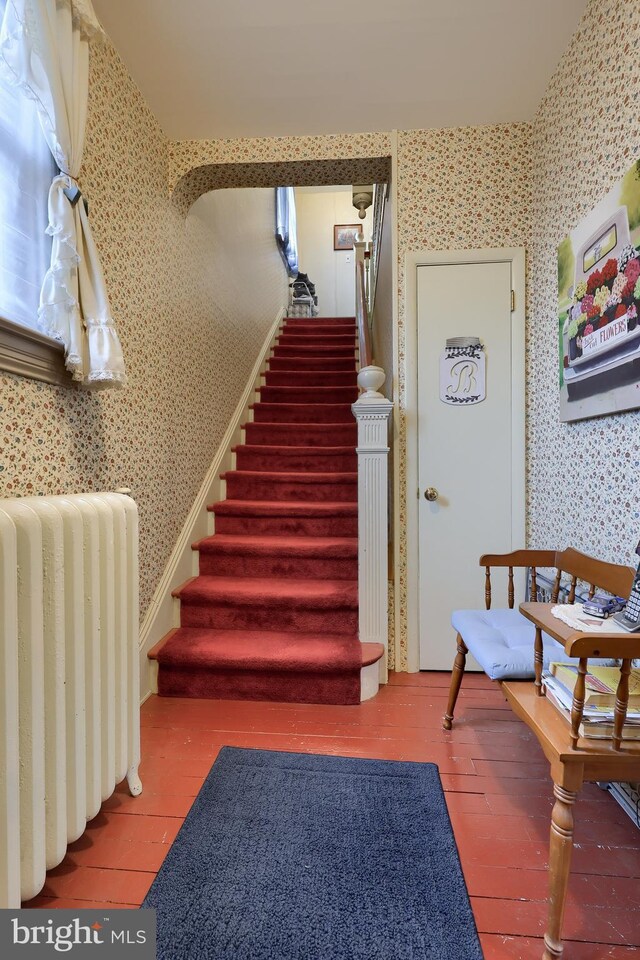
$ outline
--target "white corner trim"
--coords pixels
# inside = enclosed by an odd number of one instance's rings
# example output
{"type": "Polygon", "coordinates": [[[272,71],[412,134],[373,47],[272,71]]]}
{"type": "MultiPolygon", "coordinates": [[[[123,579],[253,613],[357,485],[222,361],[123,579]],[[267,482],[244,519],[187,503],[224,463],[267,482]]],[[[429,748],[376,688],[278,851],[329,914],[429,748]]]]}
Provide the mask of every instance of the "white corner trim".
{"type": "Polygon", "coordinates": [[[283,307],[270,327],[249,379],[187,517],[158,584],[140,627],[139,642],[140,664],[140,696],[143,703],[154,690],[154,674],[146,653],[173,627],[173,610],[175,602],[171,595],[172,591],[193,575],[191,543],[208,535],[208,513],[206,508],[209,503],[222,498],[220,473],[231,468],[231,447],[240,441],[240,425],[248,416],[248,407],[254,400],[255,388],[260,385],[260,376],[286,311],[283,307]]]}
{"type": "Polygon", "coordinates": [[[400,599],[400,591],[397,587],[398,575],[402,560],[401,551],[402,505],[400,469],[401,459],[400,455],[401,447],[400,374],[399,301],[399,241],[398,218],[398,174],[399,164],[398,129],[393,129],[391,137],[391,175],[392,233],[392,279],[393,293],[392,304],[393,370],[386,372],[391,378],[393,408],[391,426],[392,466],[392,507],[393,513],[392,532],[394,600],[394,658],[395,670],[399,672],[401,657],[400,638],[403,626],[400,599]]]}

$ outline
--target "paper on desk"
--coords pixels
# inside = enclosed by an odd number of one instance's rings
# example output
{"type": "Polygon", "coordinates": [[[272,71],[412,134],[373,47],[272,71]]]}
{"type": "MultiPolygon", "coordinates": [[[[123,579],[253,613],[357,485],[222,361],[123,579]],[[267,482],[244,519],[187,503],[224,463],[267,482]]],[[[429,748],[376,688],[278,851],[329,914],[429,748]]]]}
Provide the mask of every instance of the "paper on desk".
{"type": "Polygon", "coordinates": [[[607,619],[600,619],[583,613],[583,604],[577,603],[573,604],[559,604],[552,607],[551,614],[573,628],[582,632],[607,633],[617,633],[628,635],[627,631],[615,621],[611,617],[607,619]]]}

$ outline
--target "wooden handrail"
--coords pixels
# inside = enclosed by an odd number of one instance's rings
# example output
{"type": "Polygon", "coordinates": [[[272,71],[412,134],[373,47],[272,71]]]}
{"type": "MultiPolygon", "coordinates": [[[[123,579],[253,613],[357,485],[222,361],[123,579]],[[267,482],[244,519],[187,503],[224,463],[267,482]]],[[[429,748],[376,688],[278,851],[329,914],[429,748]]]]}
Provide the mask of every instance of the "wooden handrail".
{"type": "Polygon", "coordinates": [[[356,315],[358,328],[360,359],[360,367],[367,367],[373,364],[370,330],[366,298],[365,284],[364,265],[362,261],[357,261],[356,266],[356,315]]]}

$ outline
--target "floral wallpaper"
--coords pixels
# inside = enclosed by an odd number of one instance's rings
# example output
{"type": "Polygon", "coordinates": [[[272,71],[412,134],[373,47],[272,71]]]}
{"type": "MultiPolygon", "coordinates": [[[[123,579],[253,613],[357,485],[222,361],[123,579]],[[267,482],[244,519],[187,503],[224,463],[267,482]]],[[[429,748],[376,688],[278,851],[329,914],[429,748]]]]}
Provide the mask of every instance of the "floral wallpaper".
{"type": "MultiPolygon", "coordinates": [[[[404,259],[407,252],[425,250],[470,249],[488,247],[526,247],[529,241],[531,214],[529,175],[531,163],[531,130],[528,123],[518,124],[399,132],[397,165],[399,330],[398,335],[398,451],[397,466],[400,476],[400,491],[406,490],[406,409],[405,342],[406,322],[404,298],[405,282],[404,259]]],[[[408,647],[407,601],[406,504],[402,496],[400,504],[400,522],[398,530],[400,563],[395,572],[395,601],[397,610],[396,661],[399,669],[406,669],[409,662],[416,659],[415,647],[411,658],[408,647]]]]}
{"type": "MultiPolygon", "coordinates": [[[[391,153],[391,135],[387,133],[355,133],[351,134],[294,137],[248,138],[195,141],[174,141],[170,148],[169,186],[172,191],[180,179],[192,170],[207,165],[297,162],[338,161],[389,157],[391,153]]],[[[321,181],[330,184],[343,183],[341,179],[321,181]]]]}
{"type": "Polygon", "coordinates": [[[60,493],[131,487],[141,512],[141,611],[143,615],[198,489],[238,401],[270,325],[286,301],[287,279],[273,239],[273,191],[258,191],[250,204],[238,200],[236,191],[226,191],[217,215],[180,217],[167,192],[168,142],[112,47],[92,50],[90,109],[85,158],[81,178],[126,360],[129,384],[124,390],[98,393],[53,386],[0,373],[0,496],[60,493]],[[243,258],[231,255],[232,238],[242,238],[243,258]],[[254,271],[260,285],[246,282],[254,271]]]}
{"type": "Polygon", "coordinates": [[[571,545],[610,561],[635,563],[634,549],[640,537],[640,499],[638,493],[638,473],[640,466],[640,410],[573,423],[559,423],[557,323],[557,246],[563,239],[640,157],[640,4],[635,0],[592,0],[544,95],[532,126],[532,229],[529,284],[528,373],[528,509],[530,546],[539,547],[571,545]]]}
{"type": "Polygon", "coordinates": [[[242,187],[320,185],[329,185],[385,182],[389,179],[390,157],[373,157],[369,158],[272,162],[205,164],[185,173],[176,185],[173,194],[174,201],[180,210],[186,211],[199,196],[208,191],[232,187],[242,187]]]}

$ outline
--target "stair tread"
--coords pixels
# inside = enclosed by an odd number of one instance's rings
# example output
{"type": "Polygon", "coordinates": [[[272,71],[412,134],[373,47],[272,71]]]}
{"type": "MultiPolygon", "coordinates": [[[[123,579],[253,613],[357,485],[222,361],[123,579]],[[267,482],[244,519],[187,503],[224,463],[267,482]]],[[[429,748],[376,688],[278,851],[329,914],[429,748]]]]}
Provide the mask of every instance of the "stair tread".
{"type": "Polygon", "coordinates": [[[162,664],[186,668],[206,665],[229,669],[263,670],[277,668],[284,671],[296,672],[307,669],[316,672],[335,673],[346,668],[359,669],[363,660],[371,655],[371,651],[361,651],[357,635],[347,634],[321,635],[317,633],[290,633],[282,631],[238,630],[218,630],[209,628],[181,627],[170,632],[150,654],[150,659],[156,659],[162,664]]]}
{"type": "Polygon", "coordinates": [[[307,501],[272,501],[260,500],[256,501],[227,499],[207,506],[208,511],[223,515],[266,516],[324,517],[333,515],[350,517],[357,516],[357,503],[353,502],[307,501]]]}
{"type": "Polygon", "coordinates": [[[283,604],[288,607],[297,600],[299,606],[335,609],[336,605],[357,609],[358,603],[357,581],[343,580],[319,580],[309,579],[301,580],[285,579],[221,577],[210,575],[204,575],[193,578],[174,592],[182,600],[193,604],[207,603],[213,600],[233,603],[244,601],[250,605],[271,605],[276,607],[283,604]]]}
{"type": "MultiPolygon", "coordinates": [[[[358,387],[354,377],[354,384],[340,385],[318,385],[310,384],[302,386],[298,384],[290,386],[286,385],[278,385],[270,386],[266,384],[256,388],[256,392],[269,391],[280,393],[287,395],[300,393],[301,391],[313,393],[320,397],[326,396],[336,392],[345,392],[352,391],[358,387]]],[[[304,403],[313,402],[313,400],[309,401],[303,401],[304,403]]]]}
{"type": "Polygon", "coordinates": [[[357,557],[357,538],[349,537],[327,537],[261,536],[222,534],[215,534],[193,543],[193,548],[203,552],[212,552],[267,555],[276,554],[282,556],[348,558],[357,557]]]}
{"type": "Polygon", "coordinates": [[[320,333],[313,335],[307,333],[303,334],[296,334],[292,332],[285,332],[278,337],[276,342],[281,345],[293,346],[300,345],[306,347],[324,346],[347,347],[355,347],[355,335],[351,333],[328,335],[325,333],[320,333]]]}
{"type": "Polygon", "coordinates": [[[355,634],[288,633],[280,631],[236,630],[218,630],[210,628],[180,627],[172,630],[149,652],[148,657],[165,665],[177,666],[184,669],[206,665],[224,669],[246,669],[250,670],[271,669],[276,666],[281,670],[298,671],[308,668],[316,672],[336,673],[336,668],[353,665],[356,669],[374,663],[382,657],[384,649],[381,643],[360,643],[355,634]]]}
{"type": "MultiPolygon", "coordinates": [[[[323,367],[316,370],[307,370],[306,374],[317,374],[340,375],[346,375],[344,374],[353,375],[351,370],[346,371],[340,368],[334,369],[328,368],[323,366],[323,367]]],[[[353,377],[357,379],[357,372],[354,364],[353,377]]],[[[279,372],[290,373],[295,371],[284,370],[279,372]]],[[[296,358],[291,358],[287,358],[287,362],[290,359],[293,361],[296,358]]],[[[343,359],[342,357],[337,359],[343,359]]]]}
{"type": "MultiPolygon", "coordinates": [[[[357,422],[352,417],[352,420],[331,422],[329,421],[306,421],[300,424],[294,423],[285,423],[277,420],[269,421],[265,420],[260,422],[252,421],[242,424],[242,430],[249,425],[255,425],[262,429],[270,427],[274,427],[279,430],[285,427],[290,430],[294,428],[316,430],[323,433],[327,431],[329,428],[336,427],[342,431],[346,429],[350,432],[357,434],[357,422]]],[[[260,403],[252,405],[252,407],[258,406],[275,408],[276,409],[283,405],[279,404],[260,403]]],[[[304,407],[310,406],[307,404],[300,404],[297,406],[304,407]]],[[[341,408],[349,404],[340,404],[341,408]]],[[[286,406],[293,406],[291,403],[286,406]]],[[[325,407],[329,405],[321,405],[325,407]]]]}
{"type": "Polygon", "coordinates": [[[278,444],[239,444],[231,448],[233,452],[247,452],[267,454],[276,454],[284,456],[297,456],[301,455],[318,456],[334,456],[355,453],[355,447],[349,445],[333,446],[315,446],[297,445],[285,446],[278,444]]]}
{"type": "Polygon", "coordinates": [[[303,484],[342,483],[357,483],[358,472],[308,472],[300,473],[289,471],[235,470],[231,470],[221,474],[221,478],[227,480],[234,477],[250,479],[270,480],[274,482],[287,481],[303,484]]]}
{"type": "MultiPolygon", "coordinates": [[[[351,402],[347,401],[332,403],[315,404],[307,402],[301,402],[297,403],[289,401],[276,403],[272,401],[258,401],[249,405],[250,409],[254,410],[259,406],[262,410],[276,413],[287,408],[292,408],[296,410],[308,409],[310,407],[315,407],[322,408],[323,411],[338,410],[343,411],[346,409],[351,411],[351,402]]],[[[333,421],[308,421],[325,424],[333,421]]],[[[334,422],[342,424],[345,421],[336,421],[334,422]]],[[[268,422],[281,423],[277,421],[267,421],[268,422]]]]}

